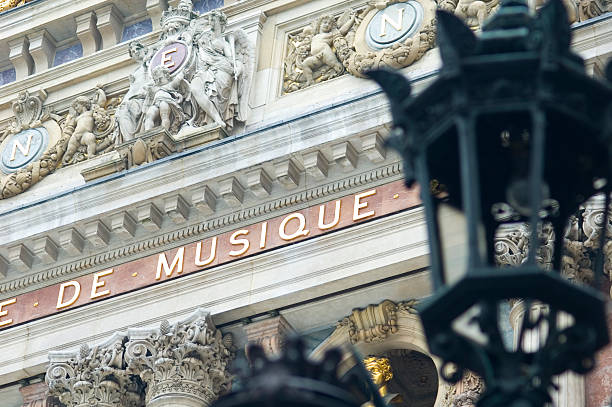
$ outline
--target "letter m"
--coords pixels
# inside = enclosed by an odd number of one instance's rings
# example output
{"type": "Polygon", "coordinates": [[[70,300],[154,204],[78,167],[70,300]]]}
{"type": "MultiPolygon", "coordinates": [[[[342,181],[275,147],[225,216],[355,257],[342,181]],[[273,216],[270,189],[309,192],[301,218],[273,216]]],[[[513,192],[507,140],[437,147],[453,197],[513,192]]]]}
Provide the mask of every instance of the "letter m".
{"type": "Polygon", "coordinates": [[[183,270],[184,258],[184,254],[185,248],[181,247],[177,252],[170,266],[168,263],[165,253],[159,254],[156,275],[156,280],[161,279],[163,269],[166,277],[171,277],[175,268],[177,269],[177,274],[181,274],[183,270]]]}

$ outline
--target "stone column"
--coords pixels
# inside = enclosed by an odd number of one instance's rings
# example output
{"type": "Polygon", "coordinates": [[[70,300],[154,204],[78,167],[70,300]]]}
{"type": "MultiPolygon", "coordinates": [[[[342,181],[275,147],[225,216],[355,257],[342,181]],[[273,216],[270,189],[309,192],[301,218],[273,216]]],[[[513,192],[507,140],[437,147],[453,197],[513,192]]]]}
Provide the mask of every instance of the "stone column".
{"type": "Polygon", "coordinates": [[[222,394],[230,389],[231,377],[228,371],[228,366],[233,356],[231,335],[222,336],[221,332],[215,328],[208,312],[199,310],[186,319],[173,324],[163,320],[158,328],[136,328],[127,330],[129,341],[126,346],[127,373],[138,375],[147,386],[145,402],[147,407],[207,407],[222,394]]]}
{"type": "Polygon", "coordinates": [[[25,385],[19,389],[23,399],[23,403],[22,407],[60,407],[59,401],[54,397],[49,396],[49,388],[45,382],[41,380],[41,382],[25,385]]]}
{"type": "Polygon", "coordinates": [[[119,332],[102,344],[91,348],[84,343],[78,352],[70,352],[56,351],[49,354],[50,363],[46,376],[50,394],[58,397],[61,402],[68,407],[138,407],[142,405],[142,392],[138,383],[134,382],[125,369],[124,356],[124,344],[126,340],[126,334],[119,332]]]}
{"type": "Polygon", "coordinates": [[[261,346],[268,357],[279,355],[284,347],[286,336],[294,332],[291,326],[282,315],[278,315],[266,319],[250,323],[244,326],[247,337],[248,343],[255,343],[261,346]]]}

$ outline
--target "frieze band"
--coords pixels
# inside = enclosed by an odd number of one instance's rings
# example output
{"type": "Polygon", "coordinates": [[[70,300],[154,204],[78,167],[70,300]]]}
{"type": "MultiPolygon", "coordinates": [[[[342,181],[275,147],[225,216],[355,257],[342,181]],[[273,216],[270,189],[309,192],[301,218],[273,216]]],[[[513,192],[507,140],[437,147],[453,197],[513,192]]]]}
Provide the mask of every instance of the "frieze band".
{"type": "Polygon", "coordinates": [[[86,304],[150,286],[154,284],[203,270],[347,227],[414,207],[419,204],[418,190],[406,188],[400,180],[385,185],[275,218],[180,247],[123,264],[85,276],[0,301],[0,330],[86,304]]]}

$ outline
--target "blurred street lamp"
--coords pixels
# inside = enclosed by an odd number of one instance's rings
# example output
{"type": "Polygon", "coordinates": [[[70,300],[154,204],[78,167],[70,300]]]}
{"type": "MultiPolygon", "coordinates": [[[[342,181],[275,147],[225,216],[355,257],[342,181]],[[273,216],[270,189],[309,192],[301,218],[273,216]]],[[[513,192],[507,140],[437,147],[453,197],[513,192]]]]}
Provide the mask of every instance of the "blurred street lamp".
{"type": "MultiPolygon", "coordinates": [[[[403,154],[407,185],[420,183],[428,228],[433,296],[419,308],[431,352],[443,360],[442,376],[453,383],[461,379],[464,369],[470,369],[483,377],[487,386],[478,407],[539,407],[551,401],[552,378],[568,370],[583,374],[594,367],[594,354],[609,342],[604,297],[594,289],[573,284],[560,275],[565,230],[570,217],[587,198],[599,193],[605,193],[605,208],[609,208],[612,177],[612,67],[608,64],[606,81],[587,77],[582,59],[570,51],[571,33],[562,0],[552,0],[534,17],[524,0],[503,0],[500,8],[477,36],[454,15],[438,10],[438,43],[443,65],[435,82],[415,97],[410,95],[410,82],[398,73],[378,70],[370,73],[389,97],[395,128],[390,144],[403,154]],[[495,237],[499,227],[510,222],[525,222],[529,235],[526,261],[514,268],[498,269],[495,264],[495,237]],[[524,298],[526,309],[515,350],[505,344],[499,326],[500,304],[512,298],[524,298]],[[553,232],[552,270],[545,270],[536,259],[544,244],[540,237],[544,228],[553,232]],[[479,332],[474,338],[456,329],[457,321],[466,315],[479,332]],[[528,349],[521,338],[533,331],[543,333],[539,349],[528,349]],[[529,311],[534,303],[548,304],[548,311],[533,320],[529,311]],[[458,245],[455,237],[464,233],[464,246],[458,245]],[[573,321],[570,326],[560,323],[560,316],[573,321]]],[[[600,249],[593,272],[602,275],[603,256],[600,249]]],[[[609,219],[606,209],[599,247],[603,246],[609,219]]]]}

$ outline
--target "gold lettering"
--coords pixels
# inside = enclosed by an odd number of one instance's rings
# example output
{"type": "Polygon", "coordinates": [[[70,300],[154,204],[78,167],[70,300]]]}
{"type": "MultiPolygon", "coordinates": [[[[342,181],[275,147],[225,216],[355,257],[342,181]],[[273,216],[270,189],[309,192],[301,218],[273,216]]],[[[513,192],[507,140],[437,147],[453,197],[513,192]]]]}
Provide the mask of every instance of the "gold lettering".
{"type": "Polygon", "coordinates": [[[306,221],[304,215],[300,213],[294,213],[287,216],[281,223],[279,227],[279,233],[280,237],[284,240],[292,240],[301,236],[305,236],[309,234],[309,230],[305,229],[306,225],[306,221]],[[297,230],[291,234],[287,234],[285,229],[288,222],[293,219],[299,219],[299,224],[297,230]]]}
{"type": "Polygon", "coordinates": [[[175,62],[172,59],[172,55],[169,55],[169,54],[177,52],[177,48],[175,47],[162,52],[162,57],[161,62],[165,67],[170,68],[174,66],[175,66],[175,62]],[[169,64],[166,63],[170,62],[169,63],[169,64]]]}
{"type": "MultiPolygon", "coordinates": [[[[8,310],[2,310],[2,307],[14,304],[16,303],[17,298],[12,298],[12,299],[1,302],[0,303],[0,317],[3,317],[8,315],[8,310]]],[[[7,319],[3,321],[0,321],[0,327],[8,325],[12,323],[14,321],[11,319],[7,319]]]]}
{"type": "Polygon", "coordinates": [[[355,221],[369,217],[375,215],[375,211],[373,210],[359,214],[360,209],[366,208],[369,204],[366,202],[361,202],[362,198],[368,197],[376,194],[376,189],[368,191],[355,195],[355,199],[353,217],[353,221],[355,221]]]}
{"type": "Polygon", "coordinates": [[[80,283],[76,281],[69,281],[60,285],[59,293],[56,308],[59,309],[67,307],[72,305],[76,302],[79,297],[81,289],[80,283]],[[64,301],[65,288],[72,285],[75,289],[75,291],[72,298],[67,301],[64,301]]]}
{"type": "Polygon", "coordinates": [[[217,240],[216,235],[212,240],[210,254],[208,258],[204,261],[201,260],[202,246],[202,242],[198,242],[196,246],[196,250],[195,263],[196,266],[201,267],[205,266],[213,262],[216,256],[217,240]]]}
{"type": "Polygon", "coordinates": [[[341,200],[337,200],[335,203],[335,207],[334,218],[332,222],[328,224],[324,224],[325,218],[325,205],[321,205],[319,209],[319,216],[318,225],[319,229],[324,230],[329,229],[338,225],[340,219],[341,205],[341,200]]]}
{"type": "Polygon", "coordinates": [[[266,245],[267,233],[267,222],[263,222],[262,225],[261,229],[260,246],[261,249],[264,249],[266,245]]]}
{"type": "Polygon", "coordinates": [[[103,277],[111,274],[115,271],[112,268],[107,270],[99,272],[94,274],[90,298],[91,299],[97,298],[103,296],[110,294],[110,290],[108,289],[97,293],[97,289],[105,285],[105,281],[99,281],[100,277],[103,277]]]}
{"type": "Polygon", "coordinates": [[[29,151],[30,151],[33,134],[29,133],[25,148],[22,144],[21,144],[19,140],[15,140],[13,146],[10,161],[14,161],[15,160],[16,150],[19,149],[25,158],[29,155],[29,151]]]}
{"type": "Polygon", "coordinates": [[[177,268],[177,274],[181,274],[183,270],[184,258],[184,254],[185,248],[181,247],[177,252],[173,260],[171,265],[169,266],[165,253],[159,254],[156,275],[156,280],[161,279],[162,273],[163,268],[166,277],[171,277],[175,268],[177,268]]]}
{"type": "Polygon", "coordinates": [[[234,257],[239,256],[245,253],[249,249],[250,243],[248,239],[236,239],[236,237],[243,235],[248,235],[249,231],[247,230],[239,230],[235,232],[230,236],[230,243],[233,245],[239,245],[239,244],[243,245],[243,249],[231,251],[230,250],[229,255],[234,257]]]}
{"type": "Polygon", "coordinates": [[[402,30],[403,22],[404,9],[402,8],[398,10],[398,20],[397,22],[393,20],[385,13],[382,15],[380,35],[382,37],[386,36],[386,29],[387,23],[392,26],[395,30],[400,31],[402,30]]]}

